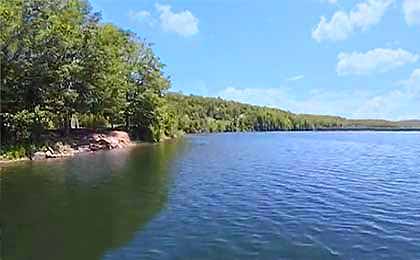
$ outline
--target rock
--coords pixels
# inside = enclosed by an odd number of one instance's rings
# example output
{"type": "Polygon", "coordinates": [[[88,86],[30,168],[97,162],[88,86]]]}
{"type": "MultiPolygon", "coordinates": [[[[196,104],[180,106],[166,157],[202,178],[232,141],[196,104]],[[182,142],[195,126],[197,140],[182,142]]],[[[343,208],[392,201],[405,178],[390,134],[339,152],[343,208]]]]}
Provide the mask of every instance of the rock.
{"type": "Polygon", "coordinates": [[[67,144],[63,144],[62,142],[57,142],[54,146],[54,151],[56,151],[61,154],[63,153],[65,154],[73,152],[74,150],[71,146],[67,144]]]}
{"type": "Polygon", "coordinates": [[[92,140],[89,147],[92,151],[103,150],[107,150],[121,148],[125,147],[131,144],[131,141],[128,134],[126,132],[120,131],[113,131],[106,135],[104,134],[95,134],[92,136],[92,140]]]}
{"type": "Polygon", "coordinates": [[[127,132],[119,131],[112,131],[110,134],[110,135],[115,142],[122,147],[119,147],[119,148],[127,146],[132,143],[129,136],[127,132]]]}
{"type": "Polygon", "coordinates": [[[104,150],[107,149],[106,143],[105,145],[103,142],[98,142],[96,143],[92,143],[89,145],[89,149],[92,151],[104,150]]]}
{"type": "Polygon", "coordinates": [[[46,159],[46,153],[41,151],[37,151],[39,152],[35,152],[31,158],[33,160],[41,160],[46,159]]]}
{"type": "Polygon", "coordinates": [[[108,150],[122,148],[126,147],[132,144],[128,133],[123,131],[108,131],[101,133],[96,133],[94,130],[82,129],[65,138],[64,138],[62,134],[52,132],[44,135],[45,144],[49,144],[45,148],[30,155],[29,154],[31,160],[40,160],[52,158],[57,158],[71,156],[78,153],[87,152],[94,152],[100,150],[108,150]],[[59,141],[64,140],[66,141],[59,141]]]}
{"type": "Polygon", "coordinates": [[[89,145],[85,145],[78,147],[78,151],[79,153],[82,152],[90,152],[91,150],[89,145]]]}
{"type": "Polygon", "coordinates": [[[46,158],[56,158],[56,155],[52,152],[49,150],[48,149],[46,153],[45,151],[45,154],[46,158]]]}
{"type": "Polygon", "coordinates": [[[52,149],[56,151],[61,151],[62,147],[63,147],[63,143],[60,141],[58,142],[57,142],[54,144],[52,149]]]}
{"type": "Polygon", "coordinates": [[[49,153],[54,154],[54,150],[52,148],[48,146],[47,148],[47,152],[51,152],[49,153]]]}

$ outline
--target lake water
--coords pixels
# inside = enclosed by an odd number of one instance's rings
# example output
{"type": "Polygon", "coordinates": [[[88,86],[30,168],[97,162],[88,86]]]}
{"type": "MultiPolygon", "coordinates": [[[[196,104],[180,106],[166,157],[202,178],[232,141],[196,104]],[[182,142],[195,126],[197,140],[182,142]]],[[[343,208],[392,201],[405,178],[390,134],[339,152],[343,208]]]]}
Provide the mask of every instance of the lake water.
{"type": "Polygon", "coordinates": [[[158,145],[146,145],[124,150],[85,155],[63,160],[21,163],[1,168],[1,238],[3,259],[74,260],[79,259],[348,259],[420,259],[420,133],[354,132],[282,132],[278,133],[255,133],[198,135],[158,145]]]}

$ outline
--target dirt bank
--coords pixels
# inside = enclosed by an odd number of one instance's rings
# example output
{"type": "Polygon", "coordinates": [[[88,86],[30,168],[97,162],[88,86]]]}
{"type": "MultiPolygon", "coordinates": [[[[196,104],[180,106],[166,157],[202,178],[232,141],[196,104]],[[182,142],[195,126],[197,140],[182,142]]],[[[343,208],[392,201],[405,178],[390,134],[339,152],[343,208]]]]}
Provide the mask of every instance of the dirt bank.
{"type": "MultiPolygon", "coordinates": [[[[53,158],[59,158],[71,156],[80,153],[86,153],[95,152],[101,150],[110,150],[124,148],[133,145],[134,143],[127,132],[112,130],[97,131],[86,129],[75,129],[71,131],[70,135],[64,135],[58,131],[51,131],[43,135],[43,145],[38,149],[27,154],[26,158],[22,158],[18,160],[41,160],[53,158]]],[[[9,162],[13,160],[0,160],[0,162],[9,162]]]]}

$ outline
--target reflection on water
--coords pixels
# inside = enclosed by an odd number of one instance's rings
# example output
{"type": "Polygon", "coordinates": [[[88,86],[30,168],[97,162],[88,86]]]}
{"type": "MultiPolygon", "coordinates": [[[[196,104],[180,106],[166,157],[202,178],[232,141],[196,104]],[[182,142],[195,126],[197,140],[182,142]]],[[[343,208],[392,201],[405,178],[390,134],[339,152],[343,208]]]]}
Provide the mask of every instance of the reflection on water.
{"type": "Polygon", "coordinates": [[[281,133],[253,133],[201,135],[190,136],[179,142],[139,147],[124,151],[107,152],[58,161],[21,164],[3,169],[1,216],[4,259],[104,260],[137,259],[322,259],[420,259],[420,156],[420,133],[327,132],[281,133]]]}
{"type": "Polygon", "coordinates": [[[109,249],[118,247],[129,241],[137,231],[164,207],[167,200],[168,183],[170,179],[168,175],[170,164],[176,154],[183,149],[182,140],[158,145],[139,146],[129,149],[81,156],[64,160],[42,162],[24,163],[14,166],[3,167],[1,189],[2,193],[1,210],[2,236],[3,259],[98,259],[109,249]]]}
{"type": "Polygon", "coordinates": [[[186,140],[190,147],[175,163],[175,174],[169,190],[167,206],[127,243],[120,247],[106,252],[102,260],[137,259],[307,259],[315,260],[340,259],[420,259],[420,193],[420,133],[324,132],[306,132],[302,133],[250,133],[191,136],[186,140]]]}

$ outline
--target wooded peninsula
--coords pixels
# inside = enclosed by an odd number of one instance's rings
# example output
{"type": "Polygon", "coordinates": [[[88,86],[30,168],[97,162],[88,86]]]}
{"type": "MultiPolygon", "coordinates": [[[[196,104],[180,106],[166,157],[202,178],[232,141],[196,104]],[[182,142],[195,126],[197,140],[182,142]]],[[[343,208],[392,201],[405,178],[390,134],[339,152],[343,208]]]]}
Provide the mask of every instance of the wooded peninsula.
{"type": "Polygon", "coordinates": [[[23,157],[46,145],[50,133],[60,132],[64,137],[71,135],[75,128],[96,131],[107,129],[117,129],[126,131],[134,138],[145,141],[153,142],[187,133],[254,131],[329,130],[346,129],[411,129],[420,128],[420,121],[350,120],[341,117],[297,114],[279,109],[251,105],[215,98],[191,96],[170,92],[170,78],[163,73],[164,65],[152,50],[152,45],[132,32],[121,29],[112,24],[102,22],[100,14],[93,11],[88,2],[81,0],[0,0],[1,47],[1,112],[0,116],[1,138],[1,147],[0,154],[3,158],[12,159],[23,157]]]}

